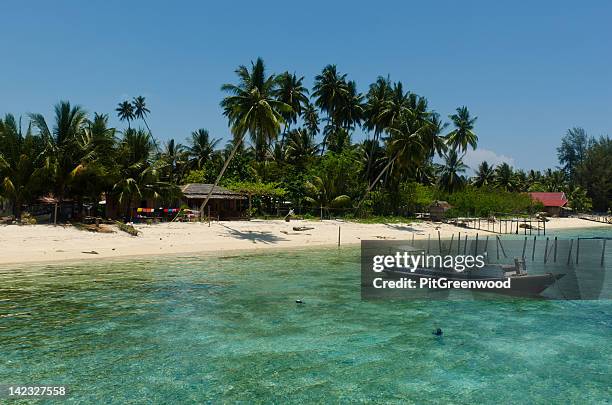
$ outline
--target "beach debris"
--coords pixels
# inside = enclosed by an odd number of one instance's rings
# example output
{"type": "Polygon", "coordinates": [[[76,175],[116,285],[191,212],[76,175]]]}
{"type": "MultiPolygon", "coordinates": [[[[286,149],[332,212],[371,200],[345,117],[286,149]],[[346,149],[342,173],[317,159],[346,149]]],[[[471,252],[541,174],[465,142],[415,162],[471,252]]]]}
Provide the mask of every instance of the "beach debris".
{"type": "Polygon", "coordinates": [[[312,230],[315,228],[313,227],[301,226],[297,226],[292,228],[294,229],[292,230],[297,231],[303,231],[312,230]]]}
{"type": "Polygon", "coordinates": [[[309,236],[312,234],[308,233],[294,232],[285,231],[281,230],[280,233],[282,233],[286,235],[305,235],[309,236]]]}
{"type": "Polygon", "coordinates": [[[284,218],[284,219],[286,222],[290,222],[291,217],[294,216],[294,210],[292,209],[290,209],[288,213],[284,218]]]}
{"type": "Polygon", "coordinates": [[[442,336],[443,334],[443,332],[441,328],[437,328],[436,330],[432,332],[433,335],[438,336],[442,336]]]}
{"type": "Polygon", "coordinates": [[[133,225],[129,224],[125,224],[121,222],[117,221],[116,224],[120,230],[121,230],[133,236],[138,236],[139,231],[134,228],[133,225]]]}
{"type": "Polygon", "coordinates": [[[298,304],[303,304],[303,301],[301,299],[297,299],[295,302],[298,304]]]}
{"type": "Polygon", "coordinates": [[[93,251],[83,251],[80,253],[89,254],[97,254],[95,255],[100,254],[96,251],[92,250],[93,251]]]}

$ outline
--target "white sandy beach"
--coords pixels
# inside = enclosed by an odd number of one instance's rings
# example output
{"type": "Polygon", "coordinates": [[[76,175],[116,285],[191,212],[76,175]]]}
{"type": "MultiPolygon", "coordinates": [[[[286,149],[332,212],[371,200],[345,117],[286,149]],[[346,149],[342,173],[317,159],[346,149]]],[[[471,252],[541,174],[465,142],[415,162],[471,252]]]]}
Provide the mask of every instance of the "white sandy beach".
{"type": "MultiPolygon", "coordinates": [[[[443,238],[458,233],[475,235],[476,231],[443,224],[420,222],[401,224],[364,224],[332,220],[322,222],[293,220],[289,223],[278,220],[253,220],[248,221],[213,222],[209,228],[208,223],[168,223],[153,225],[135,225],[141,235],[134,237],[113,227],[115,233],[95,233],[79,230],[69,226],[33,225],[27,226],[9,225],[0,227],[0,265],[85,260],[97,260],[130,256],[165,255],[187,253],[219,253],[224,251],[241,250],[253,251],[274,248],[298,248],[336,245],[338,240],[338,228],[341,228],[341,245],[358,244],[361,240],[390,239],[411,239],[414,232],[416,238],[437,237],[438,229],[443,238]],[[297,232],[292,229],[296,226],[307,226],[315,229],[297,232]],[[87,253],[94,251],[98,254],[87,253]]],[[[546,225],[548,235],[554,235],[554,230],[606,226],[612,230],[612,226],[573,218],[552,218],[546,225]]],[[[480,229],[479,234],[488,233],[480,229]]]]}

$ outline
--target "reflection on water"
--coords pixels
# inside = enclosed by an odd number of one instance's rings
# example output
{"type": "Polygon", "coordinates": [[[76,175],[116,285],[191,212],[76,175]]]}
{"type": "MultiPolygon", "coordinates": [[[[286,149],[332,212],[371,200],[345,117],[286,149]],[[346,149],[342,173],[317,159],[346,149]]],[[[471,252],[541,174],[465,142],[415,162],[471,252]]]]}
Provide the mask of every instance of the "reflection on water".
{"type": "Polygon", "coordinates": [[[222,259],[198,257],[0,270],[0,383],[69,384],[73,402],[164,403],[269,399],[275,402],[339,401],[499,403],[508,402],[552,403],[602,403],[608,400],[612,358],[611,353],[612,301],[528,301],[513,299],[496,302],[452,302],[360,301],[359,250],[351,248],[232,256],[222,259]],[[444,330],[443,338],[434,337],[431,331],[438,326],[444,330]]]}

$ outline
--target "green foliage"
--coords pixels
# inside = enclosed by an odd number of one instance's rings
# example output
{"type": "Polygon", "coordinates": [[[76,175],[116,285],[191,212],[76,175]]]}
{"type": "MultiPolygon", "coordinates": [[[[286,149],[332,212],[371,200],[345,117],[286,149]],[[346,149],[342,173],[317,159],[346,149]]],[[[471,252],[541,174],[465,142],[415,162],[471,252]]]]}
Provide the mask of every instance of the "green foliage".
{"type": "Polygon", "coordinates": [[[279,183],[275,182],[268,183],[258,182],[229,182],[231,183],[226,183],[226,187],[231,190],[234,191],[250,195],[251,196],[262,196],[278,198],[282,198],[287,194],[287,190],[281,187],[279,187],[279,183]]]}
{"type": "Polygon", "coordinates": [[[204,169],[195,169],[197,170],[192,170],[187,173],[187,174],[183,179],[183,184],[196,183],[208,183],[207,171],[204,169]]]}
{"type": "Polygon", "coordinates": [[[490,188],[476,188],[472,186],[467,186],[463,190],[453,193],[449,193],[441,191],[437,192],[435,196],[437,200],[444,200],[450,203],[452,207],[447,216],[480,216],[482,217],[497,213],[516,213],[535,212],[542,209],[534,204],[528,194],[511,192],[490,188]]]}

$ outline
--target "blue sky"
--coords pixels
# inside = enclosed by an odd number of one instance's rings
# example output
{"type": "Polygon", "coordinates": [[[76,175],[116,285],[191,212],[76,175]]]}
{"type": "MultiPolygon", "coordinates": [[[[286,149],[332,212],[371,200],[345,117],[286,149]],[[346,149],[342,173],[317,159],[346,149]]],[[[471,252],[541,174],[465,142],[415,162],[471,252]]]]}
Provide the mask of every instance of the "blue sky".
{"type": "Polygon", "coordinates": [[[326,64],[335,64],[357,82],[362,92],[380,75],[390,75],[393,80],[401,80],[406,88],[428,98],[431,107],[445,117],[464,104],[478,117],[476,129],[480,139],[479,150],[465,158],[471,166],[485,158],[491,161],[507,159],[516,167],[540,169],[557,165],[555,149],[567,128],[580,125],[593,135],[612,134],[612,3],[605,1],[474,2],[470,1],[371,2],[360,7],[351,2],[314,1],[302,2],[207,2],[115,1],[91,2],[65,0],[57,2],[5,2],[0,30],[0,114],[39,112],[51,119],[53,105],[61,99],[80,104],[90,111],[111,113],[113,124],[122,129],[113,112],[118,101],[144,94],[152,111],[149,123],[154,134],[161,139],[175,138],[183,143],[191,131],[204,126],[216,137],[229,139],[229,131],[219,105],[222,83],[235,81],[234,68],[262,56],[271,72],[292,71],[305,76],[307,85],[326,64]]]}

